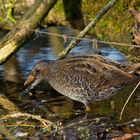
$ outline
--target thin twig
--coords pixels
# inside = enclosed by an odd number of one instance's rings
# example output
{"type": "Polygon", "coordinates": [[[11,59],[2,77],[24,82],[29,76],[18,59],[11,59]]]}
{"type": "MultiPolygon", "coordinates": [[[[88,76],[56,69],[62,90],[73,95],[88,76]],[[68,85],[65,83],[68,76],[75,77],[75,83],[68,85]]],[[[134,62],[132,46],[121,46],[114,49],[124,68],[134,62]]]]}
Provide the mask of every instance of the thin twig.
{"type": "Polygon", "coordinates": [[[121,111],[120,115],[120,119],[122,119],[122,116],[125,108],[131,97],[136,90],[139,86],[140,84],[140,80],[139,82],[133,90],[127,99],[121,111]]]}
{"type": "Polygon", "coordinates": [[[30,118],[31,117],[28,117],[26,118],[17,125],[15,125],[15,127],[11,129],[11,132],[17,128],[18,127],[22,125],[20,124],[22,124],[30,118]]]}
{"type": "MultiPolygon", "coordinates": [[[[20,124],[20,127],[35,127],[35,124],[20,124]]],[[[16,127],[18,125],[16,124],[6,124],[6,127],[16,127]]],[[[44,125],[38,125],[38,127],[44,127],[44,125]]]]}
{"type": "Polygon", "coordinates": [[[140,123],[140,119],[138,118],[139,119],[134,119],[130,121],[119,124],[115,124],[114,126],[117,127],[122,127],[130,125],[136,123],[134,124],[138,123],[136,124],[140,123]]]}
{"type": "Polygon", "coordinates": [[[78,40],[88,41],[91,42],[96,41],[97,43],[108,44],[112,45],[123,46],[123,47],[126,46],[133,48],[140,48],[140,45],[136,45],[125,43],[110,41],[104,41],[96,39],[84,38],[80,37],[76,37],[68,35],[55,33],[46,31],[42,31],[38,30],[28,29],[30,31],[35,32],[40,34],[49,35],[60,37],[61,37],[65,40],[67,39],[64,39],[67,38],[71,39],[75,39],[76,38],[78,40]]]}

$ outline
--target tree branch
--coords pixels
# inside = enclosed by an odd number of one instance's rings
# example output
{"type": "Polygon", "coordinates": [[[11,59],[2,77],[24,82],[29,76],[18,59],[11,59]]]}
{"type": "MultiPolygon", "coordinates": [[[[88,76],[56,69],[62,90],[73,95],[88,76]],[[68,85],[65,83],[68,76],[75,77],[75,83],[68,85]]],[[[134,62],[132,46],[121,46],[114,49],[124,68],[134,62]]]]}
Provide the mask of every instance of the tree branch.
{"type": "Polygon", "coordinates": [[[76,39],[79,38],[83,38],[90,29],[96,25],[96,24],[105,13],[114,5],[117,0],[112,0],[102,9],[101,9],[94,19],[85,27],[83,31],[81,31],[79,35],[72,40],[68,47],[61,52],[58,56],[58,59],[61,59],[66,57],[67,55],[71,50],[72,49],[73,49],[75,45],[79,43],[80,40],[76,39]]]}

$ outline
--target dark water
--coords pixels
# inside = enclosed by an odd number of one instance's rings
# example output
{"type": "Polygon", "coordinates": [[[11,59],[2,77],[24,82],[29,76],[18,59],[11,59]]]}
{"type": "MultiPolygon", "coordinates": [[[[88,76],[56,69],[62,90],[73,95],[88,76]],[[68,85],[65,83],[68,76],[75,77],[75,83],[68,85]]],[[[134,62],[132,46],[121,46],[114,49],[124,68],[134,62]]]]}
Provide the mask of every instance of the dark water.
{"type": "MultiPolygon", "coordinates": [[[[39,61],[47,59],[52,60],[56,59],[58,54],[63,50],[63,46],[66,47],[69,43],[71,39],[68,39],[66,43],[65,43],[63,38],[55,36],[43,34],[41,35],[35,35],[28,42],[23,45],[15,55],[10,58],[7,62],[0,66],[0,82],[1,80],[0,89],[1,98],[0,109],[0,115],[2,115],[13,112],[20,111],[38,115],[49,120],[54,122],[59,121],[65,124],[78,120],[85,119],[84,106],[80,103],[69,99],[61,95],[52,89],[46,82],[42,82],[32,93],[36,95],[33,98],[28,100],[21,97],[20,94],[24,89],[23,84],[34,64],[39,61]]],[[[123,118],[120,122],[119,118],[120,112],[122,108],[125,101],[131,92],[138,81],[134,81],[136,82],[131,83],[125,87],[114,96],[107,99],[103,101],[94,103],[91,106],[92,110],[90,114],[88,114],[88,118],[103,117],[109,117],[114,124],[125,122],[135,119],[140,118],[140,97],[139,93],[140,91],[139,87],[131,99],[125,110],[123,118]]],[[[123,63],[127,63],[127,60],[123,54],[114,48],[108,46],[100,45],[98,49],[93,47],[92,43],[88,41],[81,41],[70,53],[69,55],[98,54],[117,60],[123,63]]],[[[62,27],[51,27],[46,30],[41,31],[46,31],[73,36],[75,36],[78,32],[78,31],[62,27]]],[[[83,133],[83,130],[75,131],[79,129],[74,127],[66,130],[67,137],[71,138],[74,137],[73,131],[80,134],[83,133]]],[[[139,123],[126,129],[129,131],[136,132],[140,132],[139,123]]],[[[83,127],[85,131],[89,131],[94,128],[88,124],[91,127],[85,128],[85,124],[79,126],[79,128],[83,127]]],[[[86,36],[89,38],[95,38],[90,36],[86,36]]],[[[2,32],[0,36],[3,36],[2,32]]],[[[32,130],[33,134],[35,130],[32,130]]]]}

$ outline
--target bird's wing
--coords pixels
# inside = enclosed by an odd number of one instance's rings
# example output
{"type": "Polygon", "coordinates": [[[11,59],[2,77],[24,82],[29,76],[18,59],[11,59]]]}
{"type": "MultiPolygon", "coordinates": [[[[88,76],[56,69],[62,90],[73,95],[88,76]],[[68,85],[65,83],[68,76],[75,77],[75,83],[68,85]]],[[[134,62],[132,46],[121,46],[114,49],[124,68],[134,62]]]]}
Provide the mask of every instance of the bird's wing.
{"type": "Polygon", "coordinates": [[[122,63],[119,62],[108,58],[104,57],[100,55],[84,55],[80,56],[77,56],[69,57],[62,61],[65,63],[65,62],[70,63],[77,62],[78,61],[82,61],[80,62],[85,61],[93,62],[91,61],[96,62],[94,61],[101,62],[102,63],[111,65],[116,67],[122,70],[129,71],[128,68],[129,70],[132,66],[128,64],[122,63]]]}
{"type": "MultiPolygon", "coordinates": [[[[75,61],[71,64],[72,63],[65,63],[65,67],[62,67],[62,64],[59,70],[64,72],[64,74],[69,73],[69,74],[78,75],[78,76],[83,78],[87,81],[88,81],[97,89],[103,89],[108,87],[115,86],[119,84],[125,83],[135,78],[126,72],[117,68],[117,67],[107,64],[94,60],[95,61],[82,60],[84,61],[75,61]]],[[[62,75],[62,72],[61,73],[62,75]]]]}

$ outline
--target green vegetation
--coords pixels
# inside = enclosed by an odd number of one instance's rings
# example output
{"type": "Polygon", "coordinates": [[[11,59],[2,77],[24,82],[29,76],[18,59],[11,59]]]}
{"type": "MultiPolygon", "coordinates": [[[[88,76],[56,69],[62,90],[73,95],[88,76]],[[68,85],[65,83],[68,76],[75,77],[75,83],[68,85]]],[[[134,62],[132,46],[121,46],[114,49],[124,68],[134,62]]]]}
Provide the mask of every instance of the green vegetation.
{"type": "Polygon", "coordinates": [[[14,2],[10,0],[9,0],[7,6],[7,14],[8,20],[9,18],[11,22],[16,23],[16,20],[13,15],[14,7],[15,2],[14,2]]]}
{"type": "Polygon", "coordinates": [[[6,1],[6,2],[1,0],[0,3],[0,14],[1,12],[0,18],[0,22],[7,22],[12,23],[10,22],[15,23],[16,23],[16,19],[15,19],[13,14],[16,2],[16,0],[10,0],[6,1]]]}

